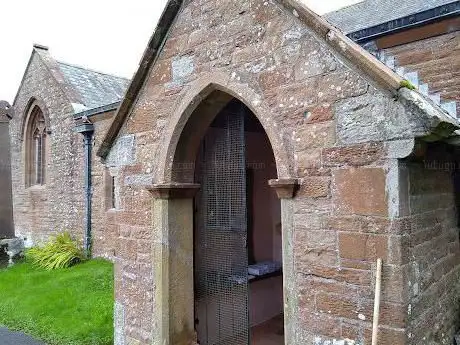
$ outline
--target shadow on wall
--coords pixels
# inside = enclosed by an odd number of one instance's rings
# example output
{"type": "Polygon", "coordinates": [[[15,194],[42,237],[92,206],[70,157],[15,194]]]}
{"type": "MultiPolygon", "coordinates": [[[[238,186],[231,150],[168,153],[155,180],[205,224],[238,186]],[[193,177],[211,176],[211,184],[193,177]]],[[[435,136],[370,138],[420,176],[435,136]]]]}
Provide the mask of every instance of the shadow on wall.
{"type": "MultiPolygon", "coordinates": [[[[457,213],[457,225],[460,229],[460,162],[456,162],[457,168],[453,173],[454,187],[455,202],[457,213]]],[[[456,341],[458,342],[456,343],[460,345],[460,341],[456,341]]],[[[460,237],[460,230],[459,232],[459,239],[460,237]]]]}

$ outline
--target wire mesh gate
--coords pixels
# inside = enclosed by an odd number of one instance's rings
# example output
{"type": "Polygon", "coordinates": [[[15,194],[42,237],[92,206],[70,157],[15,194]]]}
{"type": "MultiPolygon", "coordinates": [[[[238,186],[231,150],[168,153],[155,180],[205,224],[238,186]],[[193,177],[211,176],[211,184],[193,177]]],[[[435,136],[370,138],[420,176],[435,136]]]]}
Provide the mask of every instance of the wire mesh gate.
{"type": "Polygon", "coordinates": [[[197,211],[195,235],[195,311],[198,340],[201,345],[249,345],[249,336],[247,259],[247,222],[244,123],[244,110],[242,105],[235,108],[226,109],[219,114],[215,121],[219,125],[211,126],[202,142],[197,169],[197,178],[201,184],[201,190],[197,197],[197,211]]]}

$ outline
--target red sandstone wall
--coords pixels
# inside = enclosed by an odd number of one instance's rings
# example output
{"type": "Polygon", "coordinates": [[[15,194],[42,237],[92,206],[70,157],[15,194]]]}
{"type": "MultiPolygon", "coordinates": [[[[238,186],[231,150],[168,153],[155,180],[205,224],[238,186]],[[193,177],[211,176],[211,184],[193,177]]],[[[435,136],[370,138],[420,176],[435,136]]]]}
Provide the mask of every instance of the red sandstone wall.
{"type": "Polygon", "coordinates": [[[79,164],[80,157],[78,153],[82,146],[81,135],[74,133],[73,110],[61,87],[51,75],[45,63],[35,52],[14,104],[15,115],[10,124],[14,221],[16,235],[26,237],[30,245],[47,239],[49,235],[66,230],[70,231],[79,239],[83,239],[83,176],[79,164]],[[48,137],[46,177],[46,184],[42,186],[25,187],[25,181],[23,139],[21,135],[21,129],[28,103],[32,97],[37,97],[46,105],[49,115],[51,133],[48,137]]]}
{"type": "Polygon", "coordinates": [[[408,344],[417,345],[427,343],[444,344],[448,345],[452,344],[452,337],[460,327],[460,253],[458,219],[458,212],[456,205],[453,175],[459,167],[455,157],[447,157],[440,148],[430,150],[426,155],[423,162],[408,162],[406,166],[409,185],[409,205],[410,213],[405,241],[408,247],[406,268],[409,272],[408,287],[409,301],[407,311],[409,321],[408,336],[408,344]]]}
{"type": "Polygon", "coordinates": [[[93,255],[113,259],[114,252],[116,244],[114,239],[118,237],[118,228],[114,222],[116,211],[111,209],[111,202],[110,198],[111,194],[110,185],[110,175],[109,168],[105,166],[101,160],[96,154],[98,148],[104,137],[106,132],[110,126],[115,111],[111,111],[106,113],[100,114],[92,117],[91,120],[94,124],[94,134],[92,164],[92,184],[93,188],[92,209],[93,255]]]}
{"type": "MultiPolygon", "coordinates": [[[[12,145],[13,199],[16,236],[26,237],[30,246],[45,240],[51,235],[64,230],[70,231],[77,239],[83,241],[84,231],[84,199],[85,195],[84,182],[84,152],[83,135],[74,132],[75,123],[73,117],[74,111],[60,86],[49,72],[43,60],[35,53],[18,94],[15,104],[15,116],[11,121],[10,130],[12,145]],[[32,97],[38,97],[45,105],[49,113],[51,135],[48,136],[48,148],[46,175],[46,184],[42,186],[25,187],[23,139],[21,131],[27,104],[32,97]]],[[[91,117],[95,124],[92,179],[93,177],[93,247],[95,256],[113,257],[115,243],[113,239],[118,236],[113,225],[113,215],[106,212],[105,167],[95,153],[110,124],[114,111],[91,117]]]]}
{"type": "MultiPolygon", "coordinates": [[[[155,307],[155,287],[162,282],[154,282],[152,255],[152,243],[158,240],[152,232],[152,196],[144,187],[155,180],[160,158],[167,148],[165,139],[172,134],[169,126],[177,120],[174,116],[191,92],[199,93],[209,83],[217,83],[229,89],[255,111],[270,137],[283,176],[299,177],[302,185],[296,197],[284,202],[285,219],[293,219],[289,229],[288,266],[293,268],[285,282],[289,296],[289,345],[312,344],[329,344],[335,339],[351,339],[361,344],[370,344],[375,260],[380,256],[384,261],[380,333],[381,345],[406,345],[407,307],[404,240],[405,220],[399,203],[398,164],[391,147],[394,141],[412,137],[414,125],[419,118],[374,84],[353,65],[336,54],[289,11],[274,1],[188,1],[170,32],[168,40],[146,81],[108,159],[125,161],[117,165],[120,197],[120,208],[114,216],[119,235],[116,241],[115,256],[116,334],[119,342],[150,344],[158,327],[158,316],[155,307]],[[120,141],[134,137],[132,148],[134,152],[130,159],[120,159],[121,146],[132,147],[120,141]],[[281,149],[282,144],[287,150],[285,158],[281,149]]],[[[409,141],[400,144],[411,146],[409,141]]]]}

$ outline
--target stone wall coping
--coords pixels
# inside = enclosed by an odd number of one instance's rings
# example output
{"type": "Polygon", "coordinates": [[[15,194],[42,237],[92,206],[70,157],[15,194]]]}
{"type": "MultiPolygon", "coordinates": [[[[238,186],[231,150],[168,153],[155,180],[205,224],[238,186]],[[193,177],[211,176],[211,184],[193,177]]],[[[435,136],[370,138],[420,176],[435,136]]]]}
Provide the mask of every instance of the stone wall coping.
{"type": "Polygon", "coordinates": [[[129,85],[125,95],[114,117],[112,124],[109,128],[96,154],[105,160],[108,154],[134,103],[147,77],[151,67],[157,59],[167,38],[170,28],[174,22],[182,6],[183,0],[168,0],[155,30],[149,41],[137,70],[129,85]]]}
{"type": "Polygon", "coordinates": [[[300,179],[294,178],[287,178],[285,179],[272,179],[268,181],[269,186],[273,188],[276,192],[279,199],[293,199],[300,185],[299,180],[300,179]]]}
{"type": "Polygon", "coordinates": [[[200,184],[190,183],[163,183],[161,184],[155,184],[147,186],[146,185],[146,189],[151,192],[154,198],[159,199],[184,199],[193,198],[200,187],[200,184]]]}

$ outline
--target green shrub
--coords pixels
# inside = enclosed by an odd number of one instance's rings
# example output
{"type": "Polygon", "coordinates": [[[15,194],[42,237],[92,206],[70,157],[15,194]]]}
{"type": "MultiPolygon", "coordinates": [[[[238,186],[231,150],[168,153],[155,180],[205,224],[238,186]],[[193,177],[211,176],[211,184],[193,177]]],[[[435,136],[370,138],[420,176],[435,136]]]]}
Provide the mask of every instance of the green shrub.
{"type": "Polygon", "coordinates": [[[30,249],[26,252],[26,258],[32,262],[36,266],[49,270],[61,268],[67,268],[85,260],[86,259],[83,251],[76,241],[73,240],[68,232],[64,232],[59,234],[54,238],[42,246],[38,246],[30,249]]]}

